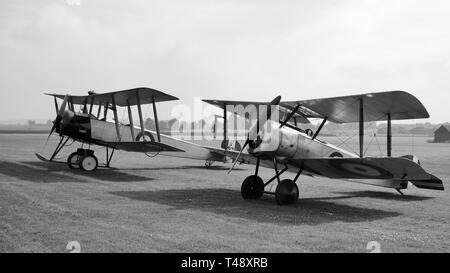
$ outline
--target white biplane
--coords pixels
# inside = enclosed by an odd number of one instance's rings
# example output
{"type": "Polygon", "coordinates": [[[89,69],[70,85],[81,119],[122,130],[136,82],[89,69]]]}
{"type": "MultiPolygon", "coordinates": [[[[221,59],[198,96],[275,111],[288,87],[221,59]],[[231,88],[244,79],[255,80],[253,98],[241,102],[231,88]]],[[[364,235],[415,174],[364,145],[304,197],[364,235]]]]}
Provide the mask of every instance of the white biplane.
{"type": "MultiPolygon", "coordinates": [[[[46,94],[54,97],[56,116],[49,137],[54,131],[61,137],[49,160],[36,153],[37,158],[46,161],[53,161],[57,155],[70,139],[83,144],[96,145],[106,147],[106,158],[104,166],[109,167],[115,150],[160,154],[185,158],[204,160],[207,167],[215,161],[226,162],[227,157],[214,149],[172,137],[160,133],[156,103],[167,101],[178,100],[178,98],[154,89],[142,87],[126,90],[99,94],[92,92],[85,96],[79,96],[56,94],[46,94]],[[152,104],[156,131],[146,129],[142,111],[142,105],[152,104]],[[128,115],[128,124],[119,123],[118,107],[126,107],[128,115]],[[139,126],[134,125],[132,107],[137,107],[139,119],[139,126]],[[108,115],[112,111],[113,119],[108,119],[108,115]],[[58,99],[62,99],[62,104],[58,106],[58,99]],[[74,108],[80,106],[78,111],[74,108]]],[[[84,171],[95,171],[99,164],[93,150],[84,148],[79,148],[67,157],[67,165],[71,168],[78,168],[84,171]]]]}
{"type": "MultiPolygon", "coordinates": [[[[234,159],[230,172],[237,162],[255,164],[255,173],[244,180],[241,187],[241,193],[244,199],[259,199],[264,194],[274,194],[278,204],[283,205],[290,204],[298,199],[299,191],[296,183],[300,175],[319,176],[335,179],[339,179],[385,187],[394,188],[402,194],[401,190],[407,188],[409,182],[419,188],[438,190],[444,190],[442,181],[422,168],[419,161],[415,156],[409,155],[398,157],[391,157],[392,145],[392,139],[391,120],[398,120],[428,118],[429,114],[419,100],[409,93],[402,91],[383,92],[319,99],[281,102],[281,97],[277,97],[271,103],[263,102],[229,101],[223,100],[203,100],[208,103],[223,108],[225,118],[228,109],[257,109],[261,106],[273,105],[269,111],[257,111],[256,115],[259,120],[249,130],[244,144],[239,152],[221,149],[215,151],[234,159]],[[338,123],[346,123],[359,122],[359,155],[317,139],[321,130],[327,121],[338,123]],[[364,157],[364,123],[369,121],[387,121],[387,157],[364,157]],[[323,120],[315,132],[301,129],[298,123],[307,123],[309,118],[318,118],[323,120]],[[275,175],[265,183],[258,174],[258,170],[260,166],[274,169],[275,175]],[[280,175],[286,171],[295,172],[294,178],[281,180],[280,175]],[[267,191],[266,187],[275,180],[278,182],[275,192],[267,191]],[[269,118],[277,111],[285,118],[276,120],[269,118]],[[248,145],[247,153],[243,152],[248,145]]],[[[248,117],[252,115],[251,110],[241,112],[230,110],[233,114],[248,117]]]]}

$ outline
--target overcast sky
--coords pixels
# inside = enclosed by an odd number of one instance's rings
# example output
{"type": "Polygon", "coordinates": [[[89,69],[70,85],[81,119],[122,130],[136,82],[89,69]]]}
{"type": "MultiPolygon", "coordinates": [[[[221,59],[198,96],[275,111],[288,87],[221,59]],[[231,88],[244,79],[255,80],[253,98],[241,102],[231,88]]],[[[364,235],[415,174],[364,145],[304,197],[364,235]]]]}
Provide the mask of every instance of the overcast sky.
{"type": "Polygon", "coordinates": [[[407,90],[421,100],[431,115],[430,122],[450,121],[450,1],[376,0],[335,1],[329,0],[293,1],[229,0],[215,1],[182,1],[32,0],[0,1],[0,121],[20,119],[53,119],[55,115],[52,99],[41,93],[50,92],[84,94],[89,90],[104,92],[143,86],[151,87],[174,95],[182,99],[177,103],[163,103],[159,108],[160,118],[169,118],[171,107],[179,103],[192,105],[194,97],[242,100],[270,100],[277,95],[282,95],[284,100],[295,100],[389,90],[407,90]]]}

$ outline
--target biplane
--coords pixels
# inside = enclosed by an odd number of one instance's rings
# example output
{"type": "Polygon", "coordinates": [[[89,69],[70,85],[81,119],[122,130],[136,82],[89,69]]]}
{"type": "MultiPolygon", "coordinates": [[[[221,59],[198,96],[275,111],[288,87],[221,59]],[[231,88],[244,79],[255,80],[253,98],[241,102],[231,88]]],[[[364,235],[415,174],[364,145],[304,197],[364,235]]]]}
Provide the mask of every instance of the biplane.
{"type": "Polygon", "coordinates": [[[154,89],[142,87],[132,89],[98,94],[93,92],[88,92],[88,95],[82,96],[55,94],[45,94],[54,97],[56,115],[49,137],[55,132],[61,137],[49,160],[36,152],[38,158],[45,161],[54,161],[59,152],[65,147],[70,139],[83,145],[68,156],[66,164],[71,168],[78,168],[84,171],[95,171],[99,165],[98,160],[90,146],[95,145],[106,147],[106,157],[104,167],[109,167],[115,150],[120,150],[132,152],[152,153],[154,155],[162,154],[172,156],[201,160],[205,160],[205,165],[209,166],[213,161],[226,162],[227,157],[213,149],[160,133],[156,104],[167,101],[178,100],[178,98],[154,89]],[[142,106],[152,104],[156,131],[146,129],[143,115],[142,106]],[[127,108],[127,124],[119,121],[118,111],[119,107],[127,108]],[[139,120],[139,126],[134,126],[133,111],[137,109],[139,120]],[[60,106],[58,100],[63,100],[60,106]],[[89,147],[83,148],[85,144],[89,147]],[[112,114],[112,118],[107,117],[112,114]]]}
{"type": "Polygon", "coordinates": [[[442,181],[422,168],[417,157],[410,155],[392,157],[392,137],[391,120],[398,120],[428,118],[429,114],[420,101],[412,95],[403,91],[389,91],[328,98],[282,102],[280,96],[269,102],[228,101],[224,100],[202,100],[224,110],[224,118],[227,112],[247,118],[252,115],[247,112],[256,110],[257,121],[249,130],[245,141],[240,151],[217,149],[217,152],[232,158],[234,162],[230,172],[237,162],[256,165],[254,174],[246,177],[241,186],[241,194],[244,199],[259,199],[264,194],[274,194],[277,204],[286,205],[295,202],[299,196],[299,191],[296,183],[301,175],[317,176],[351,181],[396,189],[399,193],[411,183],[421,189],[444,190],[442,181]],[[359,154],[353,153],[319,139],[321,131],[326,122],[343,123],[359,123],[359,154]],[[387,146],[386,157],[364,157],[364,123],[370,121],[387,121],[387,146]],[[260,165],[274,170],[274,176],[265,182],[258,174],[260,165]],[[300,124],[308,123],[310,118],[316,118],[322,121],[315,132],[310,129],[302,129],[300,124]],[[293,179],[283,179],[279,178],[286,170],[295,173],[293,179]],[[267,186],[274,181],[278,181],[275,192],[267,191],[267,186]],[[257,111],[262,106],[271,106],[265,111],[257,111]],[[271,118],[276,110],[278,114],[276,119],[271,118]],[[254,109],[247,111],[237,111],[233,109],[254,109]],[[247,146],[247,152],[243,152],[247,146]]]}

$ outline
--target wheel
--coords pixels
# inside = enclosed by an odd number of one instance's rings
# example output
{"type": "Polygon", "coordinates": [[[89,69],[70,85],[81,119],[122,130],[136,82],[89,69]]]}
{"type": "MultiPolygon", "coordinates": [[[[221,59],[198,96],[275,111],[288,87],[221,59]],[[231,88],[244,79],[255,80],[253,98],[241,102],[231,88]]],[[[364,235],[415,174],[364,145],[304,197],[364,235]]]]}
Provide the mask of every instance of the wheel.
{"type": "Polygon", "coordinates": [[[297,186],[293,181],[289,179],[285,179],[280,182],[277,186],[275,193],[275,197],[276,201],[279,205],[288,205],[293,203],[298,199],[299,195],[299,191],[297,186]]]}
{"type": "Polygon", "coordinates": [[[144,137],[141,131],[136,137],[136,141],[144,141],[144,140],[148,142],[153,142],[155,141],[154,137],[150,132],[146,131],[145,130],[144,135],[144,137]]]}
{"type": "Polygon", "coordinates": [[[79,167],[79,157],[80,157],[77,152],[73,152],[75,153],[70,154],[68,158],[67,159],[67,163],[69,167],[69,168],[74,169],[78,169],[79,167]]]}
{"type": "Polygon", "coordinates": [[[83,156],[82,156],[79,162],[79,166],[81,170],[90,172],[96,170],[98,166],[98,162],[97,158],[93,155],[85,155],[83,156]]]}
{"type": "Polygon", "coordinates": [[[241,188],[241,194],[244,199],[259,199],[262,197],[264,189],[264,183],[262,179],[258,176],[254,175],[251,175],[246,178],[243,182],[241,188]]]}
{"type": "Polygon", "coordinates": [[[206,168],[210,168],[212,166],[213,162],[214,161],[205,161],[205,166],[206,168]]]}

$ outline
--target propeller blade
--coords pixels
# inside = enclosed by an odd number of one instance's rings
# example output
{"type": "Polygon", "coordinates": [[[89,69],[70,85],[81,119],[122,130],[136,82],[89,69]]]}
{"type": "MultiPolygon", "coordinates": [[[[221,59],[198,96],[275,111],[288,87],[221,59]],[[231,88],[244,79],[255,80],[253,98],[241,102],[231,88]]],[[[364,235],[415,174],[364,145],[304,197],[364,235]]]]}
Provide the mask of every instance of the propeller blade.
{"type": "Polygon", "coordinates": [[[56,125],[54,123],[53,125],[47,139],[47,141],[55,130],[56,129],[56,125]]]}
{"type": "MultiPolygon", "coordinates": [[[[259,116],[258,119],[256,123],[249,129],[249,138],[251,138],[253,140],[257,138],[257,136],[264,126],[268,120],[270,120],[271,117],[273,112],[273,109],[269,109],[268,113],[267,114],[267,118],[266,118],[264,123],[259,125],[259,131],[257,131],[259,121],[261,120],[259,116]]],[[[274,106],[279,105],[279,104],[281,100],[281,96],[276,96],[271,102],[266,105],[270,106],[274,106]]]]}
{"type": "MultiPolygon", "coordinates": [[[[60,125],[67,103],[69,99],[69,95],[67,94],[66,94],[60,108],[57,112],[57,115],[54,121],[53,120],[53,125],[47,139],[48,140],[49,138],[56,129],[60,125]]],[[[55,100],[55,107],[57,107],[56,97],[55,100]]]]}
{"type": "Polygon", "coordinates": [[[239,158],[241,154],[245,148],[248,144],[249,143],[249,139],[247,137],[247,139],[243,146],[239,152],[238,155],[233,163],[233,164],[230,169],[229,168],[228,174],[232,171],[238,161],[239,158]]]}
{"type": "Polygon", "coordinates": [[[59,116],[61,116],[62,117],[64,113],[69,97],[69,96],[67,93],[64,98],[63,102],[59,110],[58,115],[59,116]]]}
{"type": "Polygon", "coordinates": [[[270,102],[270,105],[279,105],[279,104],[281,100],[281,96],[280,95],[276,97],[270,102]]]}
{"type": "MultiPolygon", "coordinates": [[[[232,165],[228,172],[228,174],[232,171],[236,164],[238,162],[241,155],[246,146],[250,143],[250,136],[254,134],[252,134],[258,127],[259,118],[257,122],[251,127],[249,131],[248,136],[244,144],[238,154],[238,155],[232,165]]],[[[270,106],[275,105],[279,105],[279,104],[281,100],[281,96],[276,96],[268,105],[270,106]]],[[[272,110],[271,108],[267,116],[266,122],[269,120],[272,114],[272,110]]],[[[265,124],[264,122],[264,124],[259,127],[262,128],[263,128],[265,124]]],[[[259,132],[256,132],[256,134],[257,136],[259,132]]]]}
{"type": "MultiPolygon", "coordinates": [[[[278,96],[272,100],[269,105],[272,106],[274,106],[279,105],[279,104],[281,100],[281,96],[278,96]]],[[[269,120],[271,116],[273,111],[272,110],[271,108],[268,114],[267,119],[268,120],[269,120]]]]}

